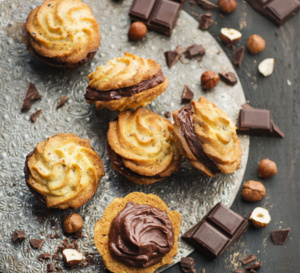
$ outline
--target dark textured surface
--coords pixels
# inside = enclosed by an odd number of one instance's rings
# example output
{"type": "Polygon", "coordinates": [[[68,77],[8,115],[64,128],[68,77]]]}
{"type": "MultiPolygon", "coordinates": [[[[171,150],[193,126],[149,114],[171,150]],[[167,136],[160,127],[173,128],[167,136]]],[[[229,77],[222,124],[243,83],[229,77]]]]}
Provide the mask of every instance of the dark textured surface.
{"type": "MultiPolygon", "coordinates": [[[[285,134],[285,139],[265,137],[251,137],[249,158],[244,181],[253,180],[263,181],[267,191],[266,197],[262,201],[255,203],[247,203],[242,201],[240,192],[231,208],[239,214],[246,216],[256,207],[261,206],[268,209],[272,218],[271,223],[266,228],[258,230],[251,228],[242,236],[240,240],[229,248],[214,262],[208,261],[195,251],[190,256],[196,260],[195,272],[201,272],[202,267],[208,272],[234,272],[234,269],[243,267],[240,261],[249,254],[255,254],[258,261],[262,261],[261,273],[299,272],[300,264],[299,254],[300,250],[300,238],[299,234],[300,226],[300,185],[299,181],[300,171],[300,144],[299,140],[300,130],[300,32],[300,14],[298,14],[284,25],[279,28],[267,19],[257,13],[243,1],[238,1],[238,7],[233,14],[220,17],[218,9],[211,12],[216,23],[208,30],[216,39],[220,36],[219,32],[221,27],[231,27],[240,30],[243,36],[236,46],[246,45],[248,37],[253,34],[261,35],[266,41],[266,50],[257,55],[250,55],[246,49],[242,67],[236,69],[244,90],[246,98],[253,107],[271,110],[272,118],[276,124],[285,134]],[[269,158],[277,163],[278,171],[277,175],[270,179],[262,180],[257,175],[257,165],[262,158],[269,158]],[[257,66],[259,62],[268,57],[274,57],[276,61],[274,73],[269,77],[265,78],[258,73],[257,66]],[[271,230],[291,227],[291,232],[285,245],[274,245],[271,239],[271,230]]],[[[183,9],[190,13],[197,21],[204,10],[187,2],[183,9]]],[[[178,263],[164,272],[173,273],[182,272],[178,263]]],[[[233,53],[231,48],[219,42],[231,60],[233,53]]]]}

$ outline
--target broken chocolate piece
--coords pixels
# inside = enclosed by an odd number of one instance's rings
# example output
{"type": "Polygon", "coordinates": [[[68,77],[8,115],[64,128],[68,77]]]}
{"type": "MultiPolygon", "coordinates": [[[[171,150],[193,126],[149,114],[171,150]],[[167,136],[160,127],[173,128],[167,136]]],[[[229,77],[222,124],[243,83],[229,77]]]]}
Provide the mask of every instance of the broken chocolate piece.
{"type": "Polygon", "coordinates": [[[244,264],[242,265],[246,265],[253,261],[254,261],[258,258],[254,255],[252,254],[250,255],[249,255],[241,260],[241,262],[244,264]]]}
{"type": "Polygon", "coordinates": [[[241,216],[228,208],[221,203],[218,203],[212,210],[208,212],[200,222],[194,226],[184,234],[182,235],[182,239],[191,245],[203,255],[209,259],[216,259],[220,255],[233,243],[247,230],[249,226],[249,222],[247,218],[241,216]]]}
{"type": "Polygon", "coordinates": [[[199,20],[199,24],[198,28],[202,30],[206,30],[211,27],[213,23],[212,15],[211,13],[207,13],[205,14],[201,14],[199,20]]]}
{"type": "Polygon", "coordinates": [[[184,54],[186,58],[190,59],[198,56],[203,56],[205,53],[205,49],[202,45],[194,44],[190,46],[189,46],[185,52],[184,54]]]}
{"type": "Polygon", "coordinates": [[[49,253],[43,253],[38,256],[38,260],[42,262],[51,258],[51,254],[49,253]]]}
{"type": "Polygon", "coordinates": [[[164,114],[164,115],[166,118],[170,118],[171,116],[171,112],[170,111],[166,111],[164,114]]]}
{"type": "Polygon", "coordinates": [[[236,268],[235,273],[245,273],[246,271],[244,269],[240,268],[238,269],[237,270],[236,268]]]}
{"type": "Polygon", "coordinates": [[[54,272],[55,268],[54,264],[47,264],[47,273],[50,272],[54,272]]]}
{"type": "Polygon", "coordinates": [[[232,72],[225,72],[223,73],[219,73],[220,79],[228,85],[233,86],[237,83],[237,79],[235,74],[232,72]]]}
{"type": "Polygon", "coordinates": [[[167,51],[164,53],[166,61],[166,63],[169,69],[175,64],[180,57],[184,50],[182,46],[177,46],[177,48],[176,49],[172,51],[172,50],[167,51]]]}
{"type": "Polygon", "coordinates": [[[291,230],[289,227],[288,229],[276,230],[275,230],[271,232],[271,236],[272,240],[275,245],[284,245],[286,241],[291,230]]]}
{"type": "Polygon", "coordinates": [[[41,99],[42,97],[39,93],[35,85],[36,84],[34,84],[30,82],[28,86],[21,106],[21,110],[22,112],[26,111],[30,109],[34,101],[41,99]]]}
{"type": "Polygon", "coordinates": [[[40,110],[38,110],[30,116],[30,120],[33,122],[35,122],[42,112],[41,108],[40,110]]]}
{"type": "Polygon", "coordinates": [[[198,5],[204,9],[214,9],[219,8],[219,6],[207,0],[196,0],[198,5]]]}
{"type": "Polygon", "coordinates": [[[182,96],[182,100],[181,103],[183,104],[188,103],[193,99],[194,95],[194,94],[191,90],[187,85],[185,85],[182,96]]]}
{"type": "Polygon", "coordinates": [[[15,230],[13,234],[12,235],[12,240],[14,243],[18,243],[22,242],[25,238],[25,232],[20,230],[15,230]]]}
{"type": "Polygon", "coordinates": [[[57,109],[63,106],[64,106],[64,105],[68,99],[68,96],[64,95],[60,98],[60,100],[57,105],[56,108],[57,109]]]}
{"type": "Polygon", "coordinates": [[[184,271],[186,273],[196,273],[194,266],[195,268],[195,261],[194,259],[189,257],[184,257],[186,258],[181,258],[180,262],[182,271],[184,271]]]}
{"type": "Polygon", "coordinates": [[[40,250],[45,241],[44,239],[31,239],[29,240],[31,247],[32,245],[32,249],[33,248],[40,250]]]}
{"type": "Polygon", "coordinates": [[[244,269],[248,270],[252,270],[251,269],[255,270],[259,270],[262,266],[262,262],[257,262],[251,265],[244,269]]]}
{"type": "Polygon", "coordinates": [[[244,46],[242,46],[236,50],[233,56],[233,64],[237,67],[241,67],[242,62],[244,57],[244,50],[245,52],[244,46]]]}
{"type": "Polygon", "coordinates": [[[59,255],[55,253],[55,254],[52,255],[52,260],[60,260],[60,256],[59,255]]]}

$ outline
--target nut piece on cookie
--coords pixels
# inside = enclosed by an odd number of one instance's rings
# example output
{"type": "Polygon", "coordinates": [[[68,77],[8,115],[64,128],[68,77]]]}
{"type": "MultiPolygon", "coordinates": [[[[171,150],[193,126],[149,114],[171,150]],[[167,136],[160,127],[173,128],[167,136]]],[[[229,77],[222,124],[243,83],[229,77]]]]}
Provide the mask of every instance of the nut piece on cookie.
{"type": "Polygon", "coordinates": [[[80,0],[45,0],[40,6],[32,10],[28,17],[26,22],[23,26],[22,33],[22,39],[27,48],[30,53],[41,61],[52,66],[66,68],[76,68],[88,62],[93,58],[97,51],[101,40],[99,26],[95,18],[92,13],[91,8],[80,0]]]}
{"type": "Polygon", "coordinates": [[[102,160],[98,155],[91,147],[88,139],[82,139],[73,134],[68,134],[63,133],[50,137],[45,141],[39,142],[34,151],[27,155],[24,169],[25,175],[25,180],[28,187],[33,194],[40,205],[50,208],[66,209],[70,208],[74,209],[78,208],[84,204],[93,196],[97,189],[99,180],[105,175],[102,160]]]}
{"type": "Polygon", "coordinates": [[[125,53],[122,57],[117,57],[108,61],[106,65],[99,66],[95,72],[91,73],[88,77],[90,81],[86,91],[85,98],[88,103],[95,105],[98,110],[106,108],[112,111],[116,110],[121,111],[128,109],[134,109],[140,106],[145,106],[147,105],[166,90],[169,84],[168,80],[164,75],[159,64],[152,60],[139,57],[129,53],[125,53]]]}
{"type": "Polygon", "coordinates": [[[137,192],[133,192],[123,198],[116,198],[106,208],[101,219],[96,223],[94,231],[94,241],[97,248],[102,257],[102,260],[107,269],[115,273],[127,272],[128,273],[152,273],[157,269],[167,264],[171,264],[173,257],[177,254],[178,244],[178,238],[180,230],[181,220],[180,214],[176,211],[170,211],[165,203],[156,195],[137,192]],[[139,241],[134,239],[139,237],[139,241]]]}
{"type": "Polygon", "coordinates": [[[174,122],[175,120],[174,131],[178,139],[177,144],[179,145],[180,153],[187,158],[187,160],[203,174],[209,176],[213,177],[221,173],[228,174],[232,173],[240,167],[242,152],[240,143],[237,135],[235,126],[225,112],[224,112],[214,104],[210,102],[201,96],[198,102],[194,101],[178,110],[173,112],[174,122]]]}
{"type": "Polygon", "coordinates": [[[107,150],[114,169],[132,181],[139,184],[151,184],[166,178],[179,168],[181,160],[180,153],[176,145],[176,139],[171,122],[165,118],[145,108],[138,108],[136,111],[128,110],[121,112],[116,121],[110,122],[107,137],[107,150]]]}

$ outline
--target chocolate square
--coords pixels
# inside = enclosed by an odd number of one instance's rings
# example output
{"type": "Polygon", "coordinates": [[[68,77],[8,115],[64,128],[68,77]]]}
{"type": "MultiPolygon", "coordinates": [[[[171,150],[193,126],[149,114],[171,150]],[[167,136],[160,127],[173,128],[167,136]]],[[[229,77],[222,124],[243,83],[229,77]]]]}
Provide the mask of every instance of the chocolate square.
{"type": "Polygon", "coordinates": [[[132,19],[135,19],[139,21],[146,22],[150,16],[152,10],[155,4],[156,0],[134,0],[130,9],[129,14],[132,19]]]}
{"type": "Polygon", "coordinates": [[[282,21],[284,21],[293,11],[299,7],[299,2],[295,0],[275,0],[268,4],[267,4],[266,8],[277,18],[282,21]]]}
{"type": "Polygon", "coordinates": [[[271,128],[271,119],[270,112],[269,110],[259,109],[243,109],[240,113],[240,127],[242,128],[263,129],[270,130],[271,128]]]}

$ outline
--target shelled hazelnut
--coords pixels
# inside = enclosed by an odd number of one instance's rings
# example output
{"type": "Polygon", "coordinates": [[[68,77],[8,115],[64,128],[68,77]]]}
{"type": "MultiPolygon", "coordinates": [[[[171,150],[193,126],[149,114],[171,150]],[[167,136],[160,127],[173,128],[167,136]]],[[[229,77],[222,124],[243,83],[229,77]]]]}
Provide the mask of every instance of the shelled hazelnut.
{"type": "Polygon", "coordinates": [[[83,259],[83,255],[81,253],[74,249],[64,249],[62,252],[64,262],[66,266],[72,268],[77,266],[83,259]]]}
{"type": "Polygon", "coordinates": [[[63,228],[65,232],[69,234],[77,232],[81,230],[83,226],[83,222],[82,218],[79,214],[75,213],[69,215],[64,219],[63,224],[63,228]]]}
{"type": "Polygon", "coordinates": [[[270,222],[271,221],[271,217],[268,211],[268,210],[265,209],[261,207],[256,207],[251,213],[249,217],[251,222],[252,223],[254,227],[258,228],[262,228],[267,226],[270,222]]]}
{"type": "Polygon", "coordinates": [[[261,160],[258,166],[258,173],[259,177],[264,178],[269,178],[273,176],[277,173],[277,166],[275,162],[268,159],[265,159],[261,160]]]}
{"type": "Polygon", "coordinates": [[[266,190],[263,184],[260,182],[252,180],[250,180],[243,185],[242,193],[242,197],[245,201],[252,202],[256,202],[261,200],[265,197],[266,193],[266,190]]]}
{"type": "Polygon", "coordinates": [[[214,88],[219,82],[219,77],[215,72],[211,71],[206,71],[202,74],[201,79],[201,83],[205,91],[206,90],[210,90],[214,88]]]}
{"type": "Polygon", "coordinates": [[[266,42],[265,41],[261,36],[257,35],[253,35],[249,37],[247,44],[247,48],[251,54],[257,54],[261,52],[265,49],[266,42]]]}
{"type": "Polygon", "coordinates": [[[135,22],[133,23],[132,23],[129,30],[128,35],[129,40],[130,40],[134,41],[139,40],[146,36],[147,32],[147,27],[144,23],[140,22],[135,22]]]}
{"type": "Polygon", "coordinates": [[[222,12],[225,13],[231,13],[235,11],[237,7],[237,4],[235,0],[219,0],[219,6],[222,12]]]}
{"type": "Polygon", "coordinates": [[[242,35],[239,31],[232,28],[223,28],[220,30],[221,34],[221,38],[224,43],[228,44],[232,44],[236,42],[241,39],[242,35]]]}

